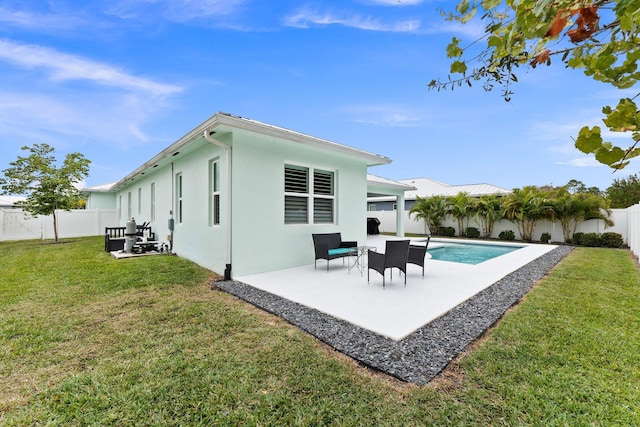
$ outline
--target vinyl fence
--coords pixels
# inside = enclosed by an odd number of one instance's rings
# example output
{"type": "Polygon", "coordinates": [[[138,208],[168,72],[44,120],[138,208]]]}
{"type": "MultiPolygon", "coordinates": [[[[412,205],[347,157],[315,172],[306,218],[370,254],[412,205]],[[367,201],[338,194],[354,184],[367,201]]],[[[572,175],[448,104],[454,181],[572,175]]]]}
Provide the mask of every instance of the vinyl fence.
{"type": "MultiPolygon", "coordinates": [[[[118,224],[117,209],[85,209],[87,210],[56,211],[59,238],[64,238],[103,235],[106,226],[114,226],[118,224]]],[[[0,241],[11,240],[40,239],[54,239],[53,220],[51,216],[33,216],[20,209],[0,209],[0,241]]]]}
{"type": "MultiPolygon", "coordinates": [[[[607,228],[602,220],[588,220],[578,225],[577,232],[593,233],[614,232],[621,234],[625,242],[638,257],[640,248],[639,234],[640,230],[640,204],[626,209],[613,209],[611,217],[615,225],[607,228]]],[[[533,240],[538,242],[542,233],[550,233],[552,242],[564,242],[561,224],[546,220],[537,223],[533,234],[533,240]]],[[[369,211],[366,215],[370,218],[378,218],[381,223],[379,227],[380,232],[395,233],[396,229],[396,211],[369,211]]],[[[424,234],[428,232],[424,221],[416,220],[405,211],[405,233],[424,234]]],[[[497,238],[500,232],[504,230],[512,230],[518,239],[519,236],[516,225],[507,219],[496,222],[491,238],[497,238]]],[[[456,218],[448,217],[441,225],[458,229],[458,224],[456,218]]],[[[467,226],[482,229],[475,219],[470,219],[467,226]]]]}

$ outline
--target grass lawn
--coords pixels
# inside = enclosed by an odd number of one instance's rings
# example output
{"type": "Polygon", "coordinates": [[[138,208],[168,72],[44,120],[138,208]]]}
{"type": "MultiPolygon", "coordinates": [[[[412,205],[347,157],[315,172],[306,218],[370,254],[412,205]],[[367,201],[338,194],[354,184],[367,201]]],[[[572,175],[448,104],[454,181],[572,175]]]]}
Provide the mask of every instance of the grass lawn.
{"type": "Polygon", "coordinates": [[[636,262],[627,250],[577,248],[466,354],[454,361],[443,375],[425,387],[405,384],[368,370],[278,318],[257,309],[223,292],[210,290],[211,273],[183,259],[171,256],[144,257],[117,261],[104,252],[102,237],[70,239],[57,245],[39,241],[0,242],[0,425],[392,425],[510,425],[640,425],[640,273],[636,262]]]}

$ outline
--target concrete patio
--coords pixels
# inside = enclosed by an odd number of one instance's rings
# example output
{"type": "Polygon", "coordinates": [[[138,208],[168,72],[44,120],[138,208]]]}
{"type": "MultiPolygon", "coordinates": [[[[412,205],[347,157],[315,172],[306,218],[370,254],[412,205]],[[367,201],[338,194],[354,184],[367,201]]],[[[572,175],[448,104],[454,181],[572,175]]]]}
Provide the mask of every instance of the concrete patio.
{"type": "MultiPolygon", "coordinates": [[[[393,340],[401,340],[418,329],[431,322],[516,270],[556,248],[556,245],[527,244],[523,248],[476,265],[426,259],[425,264],[425,278],[421,277],[421,267],[408,265],[407,286],[395,270],[392,282],[387,274],[386,289],[382,289],[382,276],[373,270],[368,284],[366,268],[361,272],[356,268],[349,269],[354,259],[332,260],[327,271],[325,260],[319,260],[315,269],[313,264],[301,267],[234,278],[235,280],[326,314],[393,340]]],[[[379,252],[384,252],[385,239],[397,239],[397,237],[375,235],[368,238],[367,245],[376,247],[379,252]]],[[[429,248],[435,248],[447,239],[435,239],[429,244],[429,248]]],[[[415,238],[416,244],[420,244],[419,238],[415,238]]]]}

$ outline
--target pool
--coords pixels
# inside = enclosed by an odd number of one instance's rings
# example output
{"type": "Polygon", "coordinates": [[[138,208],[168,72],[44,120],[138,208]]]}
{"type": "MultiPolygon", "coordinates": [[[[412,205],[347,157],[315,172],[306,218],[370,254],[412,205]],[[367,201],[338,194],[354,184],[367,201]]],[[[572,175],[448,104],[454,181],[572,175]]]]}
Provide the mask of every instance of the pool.
{"type": "Polygon", "coordinates": [[[478,244],[468,243],[460,244],[445,244],[440,247],[429,248],[428,252],[433,260],[438,260],[463,263],[474,265],[519,249],[524,246],[478,244]]]}

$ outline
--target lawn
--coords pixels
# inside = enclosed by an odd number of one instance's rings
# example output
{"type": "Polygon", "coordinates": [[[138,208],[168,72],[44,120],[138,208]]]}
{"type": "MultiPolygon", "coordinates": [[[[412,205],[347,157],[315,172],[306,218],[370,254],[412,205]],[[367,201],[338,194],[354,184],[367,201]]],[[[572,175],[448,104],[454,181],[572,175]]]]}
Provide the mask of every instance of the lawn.
{"type": "Polygon", "coordinates": [[[640,425],[640,273],[637,263],[627,250],[577,248],[564,260],[468,352],[453,362],[443,375],[424,387],[409,385],[368,370],[273,315],[261,311],[225,293],[211,289],[212,273],[180,258],[166,255],[116,261],[103,251],[102,238],[80,238],[56,245],[42,241],[0,242],[0,425],[465,425],[640,425]]]}

